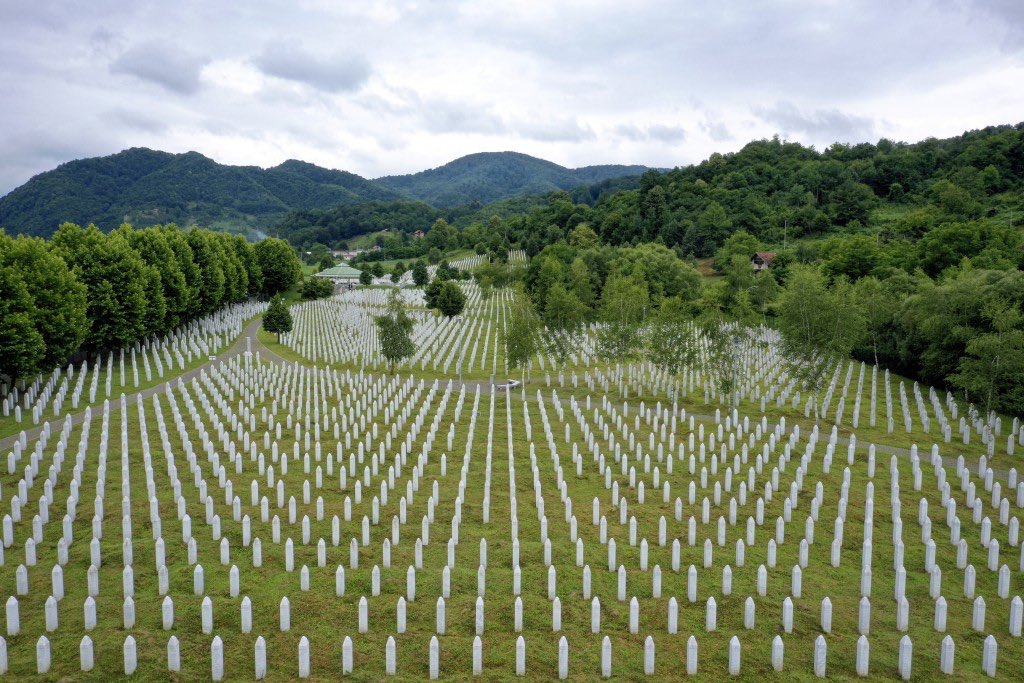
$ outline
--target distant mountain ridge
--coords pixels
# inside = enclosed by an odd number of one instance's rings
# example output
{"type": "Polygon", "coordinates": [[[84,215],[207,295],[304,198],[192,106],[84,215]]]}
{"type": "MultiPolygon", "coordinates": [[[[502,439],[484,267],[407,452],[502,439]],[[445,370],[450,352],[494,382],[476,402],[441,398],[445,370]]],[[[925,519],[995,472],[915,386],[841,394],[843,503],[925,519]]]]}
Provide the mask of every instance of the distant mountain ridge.
{"type": "Polygon", "coordinates": [[[71,161],[36,176],[0,199],[0,226],[9,232],[48,236],[65,220],[81,224],[94,223],[107,231],[126,221],[140,226],[171,222],[231,230],[266,229],[294,210],[322,209],[371,201],[418,200],[439,208],[486,202],[524,194],[540,194],[623,176],[637,175],[648,169],[643,166],[597,166],[569,169],[541,159],[514,152],[482,153],[463,157],[441,167],[414,174],[370,180],[349,172],[324,168],[293,159],[271,168],[222,165],[196,152],[176,154],[142,148],[132,148],[112,155],[71,161]]]}
{"type": "Polygon", "coordinates": [[[570,169],[551,162],[520,153],[507,151],[478,153],[464,156],[440,167],[408,175],[387,176],[376,179],[378,183],[414,199],[442,208],[457,206],[472,201],[485,203],[523,194],[543,194],[559,190],[568,190],[581,185],[587,185],[611,178],[643,174],[649,168],[638,165],[602,165],[570,169]]]}

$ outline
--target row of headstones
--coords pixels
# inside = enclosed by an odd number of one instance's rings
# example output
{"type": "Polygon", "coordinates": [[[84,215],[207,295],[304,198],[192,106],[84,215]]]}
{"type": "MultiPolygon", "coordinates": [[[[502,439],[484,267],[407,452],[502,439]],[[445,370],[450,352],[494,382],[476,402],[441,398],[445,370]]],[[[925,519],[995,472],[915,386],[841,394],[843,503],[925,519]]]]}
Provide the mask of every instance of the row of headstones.
{"type": "MultiPolygon", "coordinates": [[[[330,362],[359,362],[375,368],[383,367],[383,361],[378,352],[375,326],[372,316],[385,303],[380,294],[359,297],[351,292],[341,297],[302,304],[293,308],[295,323],[292,331],[282,336],[282,342],[314,361],[323,360],[330,362]]],[[[490,315],[474,316],[475,323],[470,329],[448,318],[438,319],[415,310],[409,313],[417,323],[412,334],[416,352],[405,364],[412,367],[418,364],[423,370],[429,360],[435,370],[442,366],[446,371],[452,367],[458,349],[460,359],[475,337],[467,334],[467,330],[479,332],[480,327],[486,327],[488,339],[491,335],[492,320],[490,315]]],[[[470,285],[464,288],[468,297],[467,310],[472,310],[482,302],[479,288],[470,285]]],[[[413,300],[406,303],[422,305],[415,297],[423,297],[419,290],[402,290],[403,297],[413,296],[413,300]]],[[[503,302],[510,297],[504,291],[498,298],[503,302]]],[[[488,308],[495,305],[487,301],[488,308]]]]}
{"type": "MultiPolygon", "coordinates": [[[[1000,570],[1000,586],[1006,582],[1004,581],[1006,572],[1005,570],[1004,570],[1000,570]]],[[[1000,589],[1000,594],[1005,591],[1000,589]]],[[[197,574],[199,571],[199,569],[197,569],[197,574]]],[[[970,570],[969,568],[969,572],[970,574],[970,570]]],[[[159,546],[159,541],[158,544],[159,546]]],[[[902,553],[897,553],[900,554],[902,553]]]]}
{"type": "MultiPolygon", "coordinates": [[[[45,628],[47,632],[56,631],[59,625],[58,602],[64,598],[63,574],[58,565],[52,573],[53,592],[44,603],[45,628]]],[[[407,603],[417,600],[417,581],[415,567],[409,566],[406,577],[406,595],[399,598],[396,607],[396,628],[399,633],[405,633],[407,603]]],[[[484,632],[484,596],[486,589],[486,545],[482,543],[475,609],[475,628],[478,635],[484,632]]],[[[133,579],[130,566],[123,571],[123,622],[126,629],[134,628],[136,621],[133,579]]],[[[560,631],[562,620],[561,600],[557,594],[557,574],[554,566],[548,566],[547,596],[552,604],[551,626],[554,632],[560,631]]],[[[436,600],[436,631],[443,635],[446,631],[446,599],[451,598],[451,576],[449,564],[443,570],[442,595],[436,600]]],[[[591,600],[591,632],[601,633],[602,604],[599,596],[591,595],[589,567],[584,568],[582,598],[591,600]]],[[[84,622],[86,630],[95,629],[97,621],[96,602],[99,592],[97,574],[91,571],[89,578],[89,594],[84,605],[84,622]]],[[[12,636],[21,632],[21,607],[17,598],[11,595],[5,606],[7,635],[12,636]]],[[[1008,631],[1012,637],[1021,637],[1024,614],[1024,603],[1018,595],[1010,603],[1008,631]]],[[[858,605],[858,634],[867,635],[870,630],[872,608],[869,590],[861,590],[862,597],[858,605]]],[[[897,581],[897,630],[905,632],[909,627],[909,603],[906,598],[904,582],[897,581]]],[[[513,583],[515,631],[523,631],[522,579],[517,565],[513,583]]],[[[971,622],[973,631],[986,632],[986,603],[981,595],[973,601],[971,622]]],[[[946,630],[948,610],[946,600],[940,594],[935,603],[933,629],[940,633],[946,630]]],[[[713,595],[705,602],[705,628],[708,633],[717,630],[718,604],[713,595]]],[[[161,625],[166,631],[174,627],[174,600],[166,594],[161,604],[161,625]]],[[[205,595],[201,603],[202,629],[205,634],[213,631],[213,601],[205,595]]],[[[782,628],[787,633],[792,633],[794,622],[794,603],[788,595],[782,602],[782,628]]],[[[674,635],[678,629],[679,603],[673,595],[667,605],[667,632],[674,635]]],[[[821,601],[820,626],[825,633],[832,633],[832,602],[826,597],[821,601]]],[[[637,596],[629,599],[629,631],[635,635],[640,629],[640,608],[637,596]]],[[[279,603],[280,631],[287,632],[291,627],[291,604],[286,595],[279,603]]],[[[241,631],[248,634],[252,626],[252,603],[246,595],[241,602],[241,631]]],[[[745,629],[755,628],[756,604],[751,596],[742,603],[745,629]]],[[[369,621],[369,604],[365,595],[358,602],[359,632],[367,633],[369,621]]],[[[791,594],[798,599],[802,596],[802,575],[799,565],[794,565],[792,575],[791,594]]],[[[341,598],[346,593],[346,575],[344,567],[339,565],[335,573],[335,594],[341,598]]],[[[697,601],[697,574],[692,564],[688,573],[688,599],[692,603],[697,601]]],[[[205,588],[202,566],[197,564],[193,589],[197,596],[204,594],[205,588]]],[[[621,566],[618,575],[618,601],[626,601],[626,576],[621,566]]],[[[767,576],[762,564],[758,573],[758,595],[765,596],[767,576]]],[[[727,566],[723,574],[722,596],[732,594],[731,577],[727,566]]],[[[238,597],[238,570],[232,567],[231,597],[238,597]]],[[[309,591],[310,579],[308,568],[303,566],[300,590],[309,591]]],[[[375,566],[372,596],[380,595],[380,575],[375,566]]],[[[661,598],[660,574],[656,574],[652,593],[654,598],[661,598]]]]}
{"type": "MultiPolygon", "coordinates": [[[[777,395],[774,387],[767,390],[764,396],[760,396],[762,403],[762,412],[765,406],[765,398],[771,399],[775,395],[777,404],[781,406],[788,401],[788,394],[795,382],[785,377],[785,373],[777,373],[778,376],[788,380],[790,389],[783,389],[781,393],[777,395]]],[[[829,403],[836,388],[841,366],[837,366],[832,376],[832,380],[825,392],[819,407],[827,413],[829,403]]],[[[927,432],[929,418],[919,386],[915,385],[914,390],[919,416],[927,432]]],[[[943,412],[936,399],[933,398],[932,404],[946,438],[948,442],[951,430],[943,412]]],[[[889,424],[889,431],[893,432],[893,423],[892,400],[888,377],[888,370],[885,377],[887,413],[889,424]]],[[[852,375],[852,361],[846,376],[847,380],[843,387],[843,394],[836,415],[837,424],[842,422],[842,408],[852,375]]],[[[900,382],[900,388],[903,399],[901,404],[904,411],[903,419],[908,431],[910,431],[911,414],[907,407],[905,387],[900,382]]],[[[857,407],[854,420],[856,428],[859,419],[860,394],[863,388],[863,367],[861,377],[858,381],[857,393],[854,399],[857,407]]],[[[874,416],[875,377],[877,373],[877,366],[873,366],[872,397],[872,408],[869,415],[874,416]]],[[[711,398],[717,396],[717,390],[712,386],[706,388],[706,402],[711,398]]],[[[957,412],[955,403],[947,391],[947,404],[951,407],[954,420],[957,412]]],[[[758,390],[751,392],[740,390],[741,398],[748,393],[752,393],[753,398],[757,399],[760,394],[758,390]]],[[[979,433],[984,434],[984,426],[979,423],[974,426],[979,433]]],[[[805,407],[805,413],[809,416],[812,405],[808,402],[805,407]]],[[[653,370],[652,374],[656,375],[664,371],[653,370]]],[[[961,433],[966,429],[961,423],[961,433]]],[[[929,388],[930,393],[934,394],[934,388],[929,388]]],[[[794,408],[799,404],[798,400],[794,402],[794,408]]],[[[964,434],[966,444],[969,435],[964,434]]],[[[778,356],[770,351],[769,356],[778,356]]],[[[991,440],[985,439],[986,444],[991,440]]],[[[759,374],[755,370],[754,375],[759,374]]],[[[872,427],[874,422],[872,418],[872,427]]]]}
{"type": "MultiPolygon", "coordinates": [[[[913,667],[913,642],[905,634],[898,644],[897,670],[902,680],[910,680],[913,667]]],[[[986,676],[996,677],[999,645],[993,635],[988,635],[983,641],[981,670],[986,676]]],[[[225,680],[224,641],[216,635],[211,642],[210,655],[211,676],[214,681],[225,680]]],[[[827,677],[828,644],[823,635],[817,635],[813,648],[813,673],[818,679],[827,677]]],[[[947,676],[955,673],[955,642],[947,634],[940,643],[939,668],[947,676]]],[[[52,662],[51,643],[44,634],[36,642],[36,672],[41,675],[50,673],[52,662]]],[[[297,650],[297,677],[303,679],[311,676],[311,644],[307,636],[301,636],[297,650]]],[[[128,635],[123,644],[123,672],[127,677],[135,674],[138,667],[138,646],[134,636],[128,635]]],[[[870,644],[866,636],[861,635],[856,642],[856,674],[862,678],[870,675],[870,644]]],[[[266,640],[260,635],[254,643],[254,678],[261,681],[268,673],[266,640]]],[[[441,644],[436,636],[431,636],[428,649],[428,676],[430,680],[439,679],[441,670],[441,644]]],[[[728,646],[728,672],[730,676],[740,676],[742,665],[742,647],[738,636],[731,636],[728,646]]],[[[80,671],[89,672],[95,668],[95,645],[88,634],[79,642],[80,671]]],[[[613,674],[613,656],[611,638],[605,635],[600,644],[600,677],[609,679],[613,674]]],[[[181,646],[177,636],[171,636],[167,645],[167,668],[172,673],[181,673],[181,646]]],[[[397,675],[397,640],[389,635],[385,644],[384,669],[386,676],[397,675]]],[[[563,635],[558,641],[558,679],[563,680],[570,676],[569,643],[563,635]]],[[[647,636],[644,641],[643,669],[646,676],[656,673],[656,646],[653,637],[647,636]]],[[[776,635],[771,642],[771,664],[776,673],[784,671],[785,647],[781,636],[776,635]]],[[[353,674],[354,654],[353,640],[346,635],[341,646],[341,674],[353,674]]],[[[515,675],[527,676],[527,651],[525,639],[520,635],[515,642],[515,675]]],[[[698,671],[698,644],[694,635],[686,640],[686,675],[696,675],[698,671]]],[[[472,676],[478,676],[484,673],[482,639],[477,635],[472,642],[472,676]]],[[[0,637],[0,674],[7,673],[9,666],[6,642],[0,637]]]]}
{"type": "MultiPolygon", "coordinates": [[[[1008,568],[1004,566],[1000,569],[1000,587],[999,589],[1000,597],[1007,598],[1009,573],[1008,568]]],[[[938,591],[935,586],[935,573],[933,568],[932,585],[932,598],[936,597],[938,591]]],[[[834,542],[833,553],[833,565],[837,564],[836,559],[836,548],[834,542]]],[[[1011,618],[1011,631],[1015,628],[1012,624],[1018,617],[1011,618]]],[[[1014,527],[1011,523],[1011,538],[1014,536],[1013,531],[1014,527]]],[[[915,479],[919,479],[919,473],[915,472],[915,479]]],[[[972,574],[972,567],[968,571],[968,577],[972,574]]],[[[841,544],[841,537],[838,537],[836,542],[841,544]]],[[[837,528],[841,521],[837,520],[837,528]]],[[[973,597],[973,590],[971,590],[971,597],[973,597]]],[[[983,526],[983,537],[984,535],[984,524],[983,526]]],[[[981,604],[983,611],[983,601],[981,604]]],[[[895,459],[893,463],[895,468],[895,459]]],[[[739,541],[738,544],[737,542],[739,552],[739,541]]],[[[982,467],[985,465],[982,462],[982,467]]],[[[971,583],[968,579],[968,584],[971,583]]],[[[981,620],[983,623],[983,616],[981,620]]],[[[915,467],[916,470],[916,462],[915,467]]]]}
{"type": "MultiPolygon", "coordinates": [[[[190,359],[193,355],[206,354],[227,344],[241,332],[241,322],[264,311],[268,304],[264,302],[249,302],[241,304],[233,304],[200,320],[185,324],[163,337],[145,340],[128,347],[128,358],[130,362],[133,386],[138,387],[140,383],[137,352],[141,355],[147,382],[153,379],[148,355],[152,353],[159,377],[163,379],[165,362],[168,367],[175,366],[169,351],[173,351],[179,368],[184,369],[186,362],[179,349],[187,348],[190,359]]],[[[39,424],[48,404],[53,403],[52,411],[55,416],[62,415],[64,402],[69,393],[72,407],[77,410],[85,386],[84,382],[89,370],[89,360],[84,360],[79,369],[77,381],[73,388],[70,383],[75,377],[74,365],[69,365],[65,374],[57,367],[43,384],[41,375],[21,394],[14,389],[0,401],[0,408],[4,417],[14,414],[15,420],[21,423],[22,409],[31,410],[33,424],[39,424]]],[[[106,396],[110,398],[113,388],[114,351],[108,354],[106,366],[106,396]]],[[[93,371],[88,403],[95,403],[98,379],[103,369],[102,356],[93,371]]],[[[122,347],[118,352],[118,363],[120,370],[120,386],[125,387],[126,350],[122,347]]]]}
{"type": "MultiPolygon", "coordinates": [[[[94,563],[92,567],[90,576],[95,577],[96,573],[95,568],[99,562],[98,543],[95,537],[91,545],[91,554],[93,557],[94,563]]],[[[130,574],[130,567],[126,567],[126,586],[131,585],[130,574]]],[[[197,577],[201,577],[201,567],[197,567],[197,577]]],[[[190,545],[190,554],[194,555],[194,545],[190,545]]],[[[158,554],[159,556],[159,547],[162,539],[157,538],[158,554]]],[[[154,520],[154,526],[158,529],[159,520],[154,520]]],[[[143,432],[144,430],[144,415],[143,417],[143,432]]],[[[125,558],[131,563],[130,562],[130,557],[125,558]]],[[[140,404],[140,415],[141,413],[141,402],[140,404]]],[[[223,554],[223,543],[222,545],[222,556],[223,554]]],[[[91,586],[93,582],[91,579],[90,584],[91,586]]],[[[130,526],[128,533],[130,536],[130,526]]],[[[130,549],[130,545],[125,547],[130,549]]],[[[124,434],[122,439],[125,440],[124,434]]],[[[436,481],[435,483],[435,489],[436,487],[436,481]]],[[[235,576],[237,577],[237,572],[235,576]]],[[[235,569],[236,573],[237,569],[235,569]]]]}

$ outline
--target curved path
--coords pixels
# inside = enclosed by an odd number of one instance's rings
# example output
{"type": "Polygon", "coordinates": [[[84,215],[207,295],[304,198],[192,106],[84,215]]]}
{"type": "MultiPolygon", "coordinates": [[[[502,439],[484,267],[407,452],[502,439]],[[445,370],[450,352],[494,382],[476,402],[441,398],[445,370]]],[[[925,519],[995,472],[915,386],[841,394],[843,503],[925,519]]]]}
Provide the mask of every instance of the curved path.
{"type": "MultiPolygon", "coordinates": [[[[285,365],[291,364],[257,339],[263,317],[256,317],[247,323],[242,333],[231,346],[217,354],[216,358],[177,376],[137,392],[124,394],[128,404],[134,404],[138,395],[144,399],[165,391],[168,384],[172,384],[181,381],[187,382],[196,377],[205,370],[227,361],[248,351],[260,354],[261,359],[285,365]]],[[[452,380],[453,386],[465,386],[469,389],[480,388],[483,393],[490,393],[493,389],[489,382],[452,380]]],[[[876,453],[885,454],[894,454],[906,458],[910,457],[909,449],[881,444],[876,444],[876,453]]],[[[12,448],[19,437],[21,433],[0,439],[0,451],[12,448]]],[[[31,441],[36,439],[42,431],[42,425],[23,430],[31,441]]],[[[73,425],[77,425],[84,421],[85,409],[70,414],[73,425]]],[[[1005,481],[1008,477],[1008,470],[993,468],[994,475],[1005,481]]],[[[955,470],[956,458],[943,456],[944,465],[955,470]]],[[[704,421],[713,421],[715,417],[692,412],[693,418],[704,421]]],[[[919,448],[919,456],[925,463],[931,448],[927,446],[923,449],[919,448]]],[[[111,412],[120,410],[120,396],[111,400],[111,412]]],[[[56,426],[63,422],[66,416],[50,417],[51,422],[56,426]]],[[[848,437],[839,436],[836,444],[847,445],[849,441],[848,437]]],[[[837,451],[835,463],[844,464],[846,459],[837,451]]],[[[92,406],[96,409],[102,403],[92,406]]],[[[879,461],[879,467],[886,464],[879,461]]]]}

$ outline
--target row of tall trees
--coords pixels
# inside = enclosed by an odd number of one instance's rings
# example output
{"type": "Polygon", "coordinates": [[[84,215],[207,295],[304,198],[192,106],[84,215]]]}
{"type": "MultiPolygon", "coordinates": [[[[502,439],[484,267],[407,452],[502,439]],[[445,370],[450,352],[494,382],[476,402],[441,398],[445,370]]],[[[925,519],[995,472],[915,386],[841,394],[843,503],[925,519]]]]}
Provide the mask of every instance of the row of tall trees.
{"type": "Polygon", "coordinates": [[[301,266],[293,248],[282,240],[268,239],[254,245],[239,236],[196,228],[185,230],[173,225],[136,229],[126,224],[110,233],[65,222],[49,241],[25,236],[11,237],[0,231],[0,376],[9,379],[25,378],[64,363],[79,350],[91,353],[119,348],[148,337],[166,333],[181,324],[252,296],[271,296],[288,288],[301,277],[301,266]]]}

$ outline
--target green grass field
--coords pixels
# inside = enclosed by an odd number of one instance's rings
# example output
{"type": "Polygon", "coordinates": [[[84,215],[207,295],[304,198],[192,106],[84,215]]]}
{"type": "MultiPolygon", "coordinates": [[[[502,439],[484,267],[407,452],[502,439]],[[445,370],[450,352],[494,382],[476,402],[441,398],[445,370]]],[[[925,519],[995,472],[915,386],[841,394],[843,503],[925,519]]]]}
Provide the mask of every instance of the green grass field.
{"type": "MultiPolygon", "coordinates": [[[[45,448],[0,570],[0,583],[13,596],[47,475],[53,478],[53,492],[26,595],[18,595],[21,633],[5,636],[11,676],[27,680],[110,680],[124,677],[122,646],[129,634],[137,640],[139,680],[210,680],[213,636],[223,638],[225,680],[252,680],[256,637],[266,639],[268,680],[296,678],[300,637],[311,642],[311,679],[332,681],[342,675],[341,646],[346,635],[354,644],[354,681],[385,678],[385,641],[396,638],[396,680],[427,679],[430,638],[438,635],[442,680],[471,678],[481,540],[486,539],[482,680],[516,680],[516,639],[524,637],[528,679],[557,679],[559,638],[568,639],[570,680],[594,680],[601,674],[601,639],[610,638],[615,680],[677,680],[685,675],[687,638],[698,642],[697,681],[727,678],[729,638],[738,637],[743,651],[739,680],[814,678],[813,652],[823,597],[833,603],[832,632],[825,634],[829,679],[854,679],[867,486],[874,484],[870,640],[870,677],[898,681],[897,656],[901,636],[913,639],[913,680],[944,678],[939,669],[939,643],[947,633],[956,643],[956,680],[981,680],[982,642],[989,633],[998,640],[998,679],[1017,680],[1024,676],[1024,641],[1009,634],[1010,599],[1024,589],[1020,558],[973,465],[984,451],[977,441],[943,443],[934,414],[926,433],[911,396],[912,432],[904,433],[895,375],[896,430],[885,429],[884,388],[878,386],[877,426],[870,427],[868,367],[857,429],[852,427],[858,371],[845,389],[843,368],[780,544],[772,567],[767,550],[816,421],[800,407],[766,405],[767,433],[756,433],[763,413],[748,393],[738,407],[750,431],[717,430],[715,401],[706,403],[699,383],[680,400],[673,427],[667,388],[648,370],[632,368],[617,382],[613,368],[599,364],[531,372],[525,388],[492,394],[486,381],[493,366],[504,367],[498,307],[482,303],[465,317],[477,336],[457,342],[476,363],[445,397],[448,376],[431,365],[390,375],[341,362],[325,367],[260,331],[261,363],[237,357],[171,393],[143,401],[145,428],[135,401],[111,412],[105,456],[101,447],[102,410],[94,410],[81,467],[75,467],[83,425],[73,427],[57,469],[58,428],[45,448]],[[987,612],[982,631],[972,629],[972,599],[966,596],[929,452],[935,442],[946,459],[964,455],[1011,578],[1003,598],[952,466],[946,472],[987,612]],[[80,470],[79,494],[56,630],[47,634],[44,614],[69,494],[80,470]],[[909,622],[905,635],[896,628],[892,453],[896,449],[909,622]],[[917,505],[926,498],[948,617],[945,633],[936,632],[917,505]],[[104,495],[96,629],[83,627],[96,492],[104,495]],[[149,490],[159,512],[174,623],[164,630],[149,490]],[[397,631],[396,612],[430,505],[434,511],[403,633],[397,631]],[[840,565],[833,568],[830,558],[849,441],[858,438],[847,498],[840,565]],[[131,520],[136,624],[124,627],[124,504],[131,520]],[[443,634],[437,633],[437,608],[460,494],[461,516],[443,634]],[[823,494],[798,598],[791,580],[819,481],[823,494]],[[626,577],[625,600],[619,600],[617,572],[609,571],[609,549],[592,517],[595,498],[626,577]],[[178,505],[188,514],[206,584],[197,595],[178,505]],[[840,396],[846,402],[830,473],[822,465],[840,396]],[[561,629],[553,630],[545,537],[561,606],[561,629]],[[52,644],[52,666],[47,674],[36,674],[36,642],[45,633],[52,644]],[[764,511],[740,566],[735,552],[762,497],[764,511]],[[585,595],[567,501],[591,576],[591,595],[585,595]],[[229,550],[227,564],[197,481],[202,479],[229,550]],[[95,669],[81,672],[78,647],[88,633],[95,645],[95,669]],[[168,673],[166,647],[171,635],[181,642],[181,672],[168,673]],[[262,566],[254,567],[254,546],[243,544],[243,515],[262,544],[262,566]],[[388,496],[364,546],[362,519],[371,518],[384,483],[388,496]],[[778,634],[786,646],[783,671],[771,668],[771,643],[778,634]],[[386,567],[384,544],[404,506],[405,516],[386,567]],[[644,676],[644,638],[656,644],[655,672],[644,676]],[[916,491],[908,447],[918,444],[922,485],[916,491]],[[666,617],[671,597],[678,602],[678,631],[669,634],[666,617]],[[202,598],[213,602],[212,631],[202,632],[202,598]],[[242,633],[241,604],[246,596],[252,603],[252,629],[242,633]],[[793,601],[793,630],[783,630],[782,609],[787,596],[793,601]],[[600,633],[591,632],[591,599],[601,601],[600,633]],[[513,539],[519,539],[520,591],[514,589],[513,539]],[[717,627],[706,630],[706,602],[717,601],[717,627]],[[288,597],[291,629],[280,628],[280,601],[288,597]],[[744,601],[756,604],[753,629],[744,626],[744,601]],[[366,597],[369,628],[360,632],[358,604],[366,597]],[[690,564],[697,568],[696,600],[688,600],[690,564]],[[345,595],[335,595],[337,566],[345,567],[345,595]],[[801,431],[787,461],[780,460],[796,425],[801,431]],[[768,501],[765,488],[777,466],[779,486],[768,501]],[[630,599],[638,602],[638,629],[630,630],[630,599]],[[879,446],[873,477],[869,475],[868,446],[879,446]],[[294,543],[294,569],[286,571],[285,544],[294,543]],[[768,573],[765,595],[757,593],[758,567],[768,573]],[[230,567],[238,568],[239,593],[230,594],[230,567]],[[755,483],[740,502],[739,486],[752,475],[755,483]],[[731,592],[722,590],[726,565],[732,572],[731,592]],[[351,539],[357,539],[358,567],[351,566],[351,539]],[[268,515],[251,499],[254,481],[268,515]],[[661,570],[661,595],[654,592],[655,565],[661,570]],[[522,627],[516,627],[516,598],[522,601],[522,627]],[[616,445],[628,463],[625,473],[615,459],[616,445]],[[309,590],[301,590],[302,567],[309,571],[309,590]],[[673,539],[679,542],[678,571],[673,566],[673,539]],[[373,590],[373,567],[380,571],[379,594],[373,590]],[[665,518],[666,544],[659,543],[660,519],[665,518]],[[705,568],[705,540],[711,543],[711,564],[705,568]],[[238,511],[224,490],[230,480],[238,511]],[[689,518],[695,519],[693,546],[689,541],[689,518]],[[785,433],[770,434],[785,417],[785,433]],[[323,567],[316,544],[324,539],[323,567]],[[339,517],[336,546],[332,518],[339,517]]],[[[0,473],[0,500],[9,513],[34,442],[11,473],[0,473]]],[[[1004,475],[1021,457],[998,452],[992,466],[1004,475]]],[[[1021,514],[1004,480],[1011,518],[1021,514]]]]}

